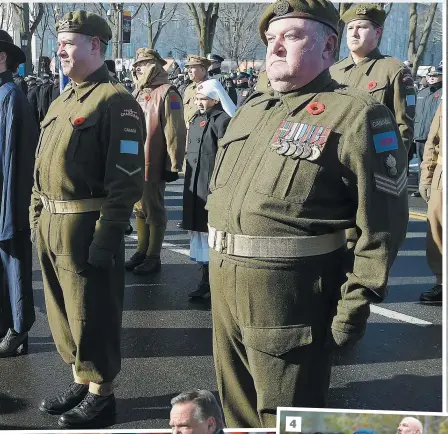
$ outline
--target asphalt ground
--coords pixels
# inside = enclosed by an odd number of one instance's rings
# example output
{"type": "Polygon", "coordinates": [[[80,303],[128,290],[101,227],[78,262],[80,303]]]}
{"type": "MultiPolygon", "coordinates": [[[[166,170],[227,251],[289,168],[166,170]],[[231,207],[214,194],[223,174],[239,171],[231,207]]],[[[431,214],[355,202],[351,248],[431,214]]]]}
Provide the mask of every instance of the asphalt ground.
{"type": "MultiPolygon", "coordinates": [[[[169,220],[162,257],[162,271],[154,277],[137,276],[127,272],[122,340],[123,363],[121,372],[116,380],[117,422],[113,428],[151,429],[168,428],[170,399],[179,392],[193,388],[205,388],[216,392],[216,383],[212,355],[211,315],[209,301],[190,302],[187,295],[200,281],[199,266],[191,262],[188,257],[189,237],[187,232],[177,228],[176,224],[182,217],[182,180],[167,186],[165,202],[169,212],[169,220]]],[[[329,403],[330,408],[411,411],[442,411],[442,309],[438,306],[425,306],[418,303],[420,293],[434,284],[435,280],[426,264],[425,253],[426,222],[424,218],[425,204],[421,199],[410,198],[411,219],[406,240],[393,266],[389,282],[389,297],[379,306],[373,306],[366,335],[358,345],[337,355],[332,375],[329,403]]],[[[0,359],[0,429],[57,429],[57,418],[40,414],[37,408],[42,398],[64,389],[71,381],[71,369],[63,363],[56,351],[49,328],[45,308],[41,271],[35,254],[33,264],[33,283],[37,320],[30,334],[30,350],[28,355],[9,359],[0,359]]],[[[126,240],[126,256],[132,256],[136,246],[136,233],[126,240]]]]}

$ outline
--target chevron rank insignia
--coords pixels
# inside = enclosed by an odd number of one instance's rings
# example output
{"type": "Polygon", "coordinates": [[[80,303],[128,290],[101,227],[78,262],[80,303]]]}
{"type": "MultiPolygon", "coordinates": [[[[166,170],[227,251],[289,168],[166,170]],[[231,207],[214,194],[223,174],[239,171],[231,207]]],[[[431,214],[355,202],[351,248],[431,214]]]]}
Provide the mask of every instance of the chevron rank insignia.
{"type": "Polygon", "coordinates": [[[322,153],[328,140],[331,130],[322,126],[291,122],[283,120],[274,136],[270,148],[279,154],[296,159],[305,159],[309,161],[314,161],[318,159],[322,153]]]}
{"type": "Polygon", "coordinates": [[[386,193],[395,197],[399,197],[407,187],[407,170],[405,167],[399,177],[395,178],[388,177],[380,174],[374,173],[374,175],[376,190],[386,193]]]}

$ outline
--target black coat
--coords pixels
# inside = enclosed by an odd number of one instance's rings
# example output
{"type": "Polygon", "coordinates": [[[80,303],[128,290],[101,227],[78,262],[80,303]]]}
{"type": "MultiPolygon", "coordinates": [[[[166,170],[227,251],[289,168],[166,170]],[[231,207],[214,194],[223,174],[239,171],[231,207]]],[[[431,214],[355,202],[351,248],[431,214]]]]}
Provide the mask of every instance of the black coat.
{"type": "Polygon", "coordinates": [[[443,94],[442,82],[429,86],[417,93],[414,124],[414,140],[418,141],[425,142],[428,136],[432,121],[439,105],[443,94]]]}
{"type": "Polygon", "coordinates": [[[190,124],[188,140],[184,189],[183,200],[183,228],[187,230],[203,232],[207,232],[208,213],[205,209],[205,206],[209,192],[209,188],[211,177],[213,172],[218,145],[218,140],[223,137],[231,118],[222,108],[220,103],[204,114],[197,113],[190,124]]]}

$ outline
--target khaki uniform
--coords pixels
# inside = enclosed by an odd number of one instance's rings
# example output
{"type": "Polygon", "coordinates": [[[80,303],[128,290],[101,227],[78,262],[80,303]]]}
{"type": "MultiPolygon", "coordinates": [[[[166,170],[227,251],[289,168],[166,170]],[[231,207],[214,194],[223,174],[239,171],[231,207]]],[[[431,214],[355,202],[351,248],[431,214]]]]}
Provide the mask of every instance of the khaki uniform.
{"type": "Polygon", "coordinates": [[[351,56],[339,61],[330,68],[331,77],[340,83],[358,88],[370,93],[377,101],[387,106],[394,116],[405,148],[408,153],[413,140],[416,95],[411,71],[397,59],[381,54],[378,49],[375,49],[356,65],[351,56]]]}
{"type": "Polygon", "coordinates": [[[50,327],[58,350],[65,362],[74,365],[75,377],[98,384],[111,382],[121,369],[120,342],[124,284],[124,236],[134,203],[141,198],[143,183],[144,149],[144,116],[138,104],[123,86],[111,78],[105,64],[78,85],[71,85],[54,101],[41,125],[41,134],[36,154],[35,177],[30,210],[30,223],[32,231],[37,231],[37,249],[43,275],[46,305],[50,327]]]}
{"type": "Polygon", "coordinates": [[[199,83],[191,82],[185,90],[183,98],[184,116],[185,122],[188,130],[190,122],[197,111],[197,107],[195,103],[196,94],[196,90],[199,83]]]}
{"type": "Polygon", "coordinates": [[[207,206],[209,217],[210,273],[215,367],[218,385],[228,427],[275,427],[277,406],[325,407],[329,385],[332,347],[356,341],[365,331],[370,302],[379,302],[385,297],[389,270],[406,235],[408,216],[406,187],[407,157],[397,126],[388,110],[364,92],[351,88],[341,88],[324,72],[297,92],[254,94],[231,120],[224,138],[220,140],[207,206]],[[354,269],[347,277],[343,271],[346,259],[344,230],[355,225],[360,228],[361,235],[355,251],[354,269]]]}
{"type": "Polygon", "coordinates": [[[443,124],[442,109],[442,104],[440,104],[434,117],[425,146],[423,161],[421,165],[421,174],[420,185],[424,185],[431,186],[427,213],[428,225],[426,241],[427,243],[426,253],[428,264],[435,275],[437,280],[436,284],[442,284],[442,271],[443,267],[442,256],[443,235],[442,231],[443,223],[443,147],[444,146],[442,128],[443,124]]]}

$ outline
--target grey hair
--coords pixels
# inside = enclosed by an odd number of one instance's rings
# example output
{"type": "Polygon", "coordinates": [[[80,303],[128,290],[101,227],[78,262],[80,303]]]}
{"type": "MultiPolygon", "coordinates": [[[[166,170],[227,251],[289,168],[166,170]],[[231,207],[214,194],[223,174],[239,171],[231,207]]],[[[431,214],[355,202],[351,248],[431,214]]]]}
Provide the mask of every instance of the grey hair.
{"type": "MultiPolygon", "coordinates": [[[[105,59],[108,46],[108,44],[104,43],[100,38],[100,55],[103,60],[105,59]]],[[[94,36],[86,35],[84,35],[86,42],[91,42],[94,36]]]]}
{"type": "Polygon", "coordinates": [[[197,421],[202,422],[212,416],[216,422],[216,430],[220,431],[224,428],[224,424],[222,411],[214,395],[210,391],[197,389],[181,393],[171,400],[171,405],[191,402],[195,404],[196,408],[195,414],[194,416],[197,421]]]}

